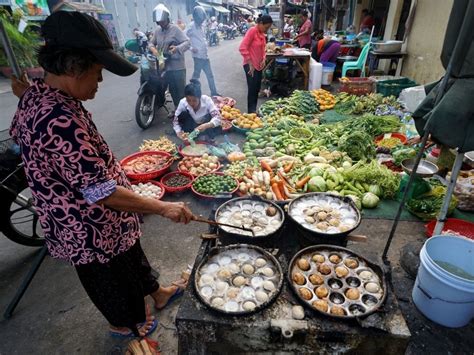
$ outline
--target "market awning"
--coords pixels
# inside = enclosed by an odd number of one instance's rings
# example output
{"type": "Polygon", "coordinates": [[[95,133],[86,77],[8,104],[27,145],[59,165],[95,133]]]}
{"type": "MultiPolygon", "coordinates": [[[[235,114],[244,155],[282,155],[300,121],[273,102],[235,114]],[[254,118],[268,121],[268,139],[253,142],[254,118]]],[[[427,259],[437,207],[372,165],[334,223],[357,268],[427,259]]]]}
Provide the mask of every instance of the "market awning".
{"type": "Polygon", "coordinates": [[[213,7],[211,5],[204,2],[196,1],[196,4],[202,7],[206,10],[209,11],[213,9],[213,7]]]}
{"type": "Polygon", "coordinates": [[[230,13],[230,11],[224,7],[219,5],[212,5],[213,8],[218,12],[223,13],[221,14],[226,14],[230,13]]]}
{"type": "Polygon", "coordinates": [[[234,9],[235,9],[241,13],[243,15],[249,15],[253,16],[253,12],[243,7],[234,5],[234,9]]]}

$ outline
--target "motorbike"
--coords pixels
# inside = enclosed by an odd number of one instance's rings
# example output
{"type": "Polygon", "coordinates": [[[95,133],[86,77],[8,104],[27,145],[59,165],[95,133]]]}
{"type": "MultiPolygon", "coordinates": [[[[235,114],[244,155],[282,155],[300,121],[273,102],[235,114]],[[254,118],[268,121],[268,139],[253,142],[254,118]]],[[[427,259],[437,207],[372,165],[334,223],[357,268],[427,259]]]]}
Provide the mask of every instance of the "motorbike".
{"type": "MultiPolygon", "coordinates": [[[[140,55],[140,87],[138,91],[138,96],[135,108],[135,118],[139,127],[146,129],[151,126],[155,118],[156,113],[162,106],[167,112],[166,101],[166,95],[164,79],[161,74],[160,66],[158,60],[148,49],[144,49],[138,44],[136,40],[130,40],[125,44],[125,48],[140,55]]],[[[163,57],[161,61],[165,61],[163,57]]]]}
{"type": "Polygon", "coordinates": [[[225,33],[225,35],[224,39],[226,40],[230,40],[235,39],[237,35],[237,31],[235,26],[233,25],[224,25],[223,29],[225,33]]]}
{"type": "Polygon", "coordinates": [[[208,42],[210,47],[215,46],[217,46],[219,43],[218,29],[210,29],[208,33],[208,42]]]}
{"type": "MultiPolygon", "coordinates": [[[[45,244],[45,240],[38,222],[38,218],[29,189],[22,161],[20,155],[19,147],[9,138],[0,141],[0,230],[6,237],[12,241],[25,246],[41,247],[45,244]]],[[[7,132],[1,132],[2,136],[7,136],[7,132]]]]}
{"type": "Polygon", "coordinates": [[[248,24],[246,22],[242,22],[238,27],[238,30],[242,36],[245,35],[248,30],[248,24]]]}

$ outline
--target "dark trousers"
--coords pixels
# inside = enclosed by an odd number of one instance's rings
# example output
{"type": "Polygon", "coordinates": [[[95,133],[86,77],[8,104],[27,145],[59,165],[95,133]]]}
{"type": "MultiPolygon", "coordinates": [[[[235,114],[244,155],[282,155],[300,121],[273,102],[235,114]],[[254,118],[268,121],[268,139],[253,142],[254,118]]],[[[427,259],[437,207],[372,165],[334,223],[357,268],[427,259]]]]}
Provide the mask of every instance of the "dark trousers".
{"type": "Polygon", "coordinates": [[[111,325],[117,327],[128,327],[137,333],[136,324],[146,321],[146,314],[144,297],[158,290],[159,285],[156,279],[151,273],[151,268],[138,240],[137,240],[134,246],[127,251],[112,258],[109,262],[104,264],[97,262],[76,266],[76,271],[83,286],[90,299],[111,325]]]}
{"type": "Polygon", "coordinates": [[[185,96],[184,91],[186,83],[186,69],[180,70],[173,70],[165,72],[165,90],[168,89],[172,97],[173,102],[176,110],[178,106],[181,99],[185,96]]]}
{"type": "Polygon", "coordinates": [[[244,67],[248,88],[248,93],[247,97],[248,105],[248,113],[256,113],[257,106],[258,100],[258,95],[261,89],[262,75],[263,72],[255,70],[253,76],[250,76],[248,73],[250,68],[247,63],[244,67]]]}
{"type": "MultiPolygon", "coordinates": [[[[184,132],[189,133],[193,131],[199,124],[196,123],[188,111],[186,110],[181,113],[178,117],[178,122],[181,128],[184,132]]],[[[202,135],[203,137],[199,136],[203,140],[205,135],[212,139],[221,132],[221,127],[215,127],[206,130],[202,135]]],[[[206,118],[205,122],[208,122],[212,119],[209,113],[206,118]]]]}
{"type": "Polygon", "coordinates": [[[194,70],[192,78],[195,79],[199,80],[201,72],[203,70],[205,74],[207,79],[211,94],[211,96],[216,96],[218,95],[212,70],[211,66],[210,61],[209,59],[193,58],[194,62],[194,70]]]}

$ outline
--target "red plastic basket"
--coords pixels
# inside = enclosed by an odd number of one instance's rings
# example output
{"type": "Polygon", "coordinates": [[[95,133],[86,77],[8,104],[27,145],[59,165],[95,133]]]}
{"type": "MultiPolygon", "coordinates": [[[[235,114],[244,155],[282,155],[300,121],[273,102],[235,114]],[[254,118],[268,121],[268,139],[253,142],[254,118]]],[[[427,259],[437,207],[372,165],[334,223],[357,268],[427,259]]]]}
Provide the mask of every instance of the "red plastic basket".
{"type": "MultiPolygon", "coordinates": [[[[443,232],[449,230],[461,234],[461,235],[474,240],[474,223],[466,221],[459,219],[452,218],[448,218],[444,225],[443,232]]],[[[432,236],[437,221],[433,220],[425,225],[426,233],[427,236],[430,237],[432,236]]]]}
{"type": "Polygon", "coordinates": [[[152,180],[147,180],[149,181],[134,181],[130,183],[133,185],[137,185],[140,183],[151,183],[155,185],[160,187],[161,188],[161,192],[159,196],[156,199],[160,200],[164,195],[166,190],[165,188],[160,182],[152,180]]]}
{"type": "Polygon", "coordinates": [[[161,151],[145,151],[143,152],[138,152],[128,156],[122,159],[120,163],[123,166],[134,159],[143,156],[151,156],[156,155],[163,156],[169,158],[169,162],[163,168],[145,173],[140,174],[130,173],[126,173],[127,177],[132,180],[143,181],[153,180],[167,172],[172,164],[174,160],[171,154],[161,151]]]}
{"type": "MultiPolygon", "coordinates": [[[[217,198],[213,195],[208,195],[202,194],[197,191],[194,189],[194,185],[191,185],[191,189],[193,192],[193,193],[202,198],[207,199],[212,199],[217,198]]],[[[223,192],[223,194],[228,194],[232,195],[233,194],[237,191],[239,187],[239,183],[237,179],[234,178],[236,184],[236,188],[233,190],[229,192],[223,192]]],[[[212,175],[227,175],[227,174],[220,172],[213,172],[215,173],[211,173],[203,175],[201,176],[212,175]]]]}
{"type": "Polygon", "coordinates": [[[183,192],[190,188],[194,180],[194,178],[191,174],[184,172],[178,171],[174,171],[169,173],[168,173],[162,177],[160,181],[161,183],[164,187],[167,193],[176,193],[183,192]],[[190,182],[186,185],[178,187],[171,187],[167,185],[166,186],[166,181],[170,178],[177,175],[187,176],[190,180],[190,182]]]}
{"type": "MultiPolygon", "coordinates": [[[[183,170],[182,165],[186,160],[187,159],[193,159],[197,157],[185,157],[183,160],[182,159],[178,165],[178,171],[185,173],[190,173],[187,171],[183,170]]],[[[204,175],[215,172],[220,171],[218,170],[222,167],[220,163],[221,162],[217,162],[217,167],[211,171],[209,171],[201,175],[204,175]]],[[[191,174],[194,178],[199,176],[200,175],[195,175],[191,174]]]]}
{"type": "MultiPolygon", "coordinates": [[[[400,140],[402,144],[406,144],[407,140],[407,138],[404,134],[396,132],[392,132],[394,133],[389,133],[390,136],[394,138],[396,138],[400,140]]],[[[378,144],[385,136],[385,134],[382,134],[375,138],[375,142],[378,146],[378,144]]]]}

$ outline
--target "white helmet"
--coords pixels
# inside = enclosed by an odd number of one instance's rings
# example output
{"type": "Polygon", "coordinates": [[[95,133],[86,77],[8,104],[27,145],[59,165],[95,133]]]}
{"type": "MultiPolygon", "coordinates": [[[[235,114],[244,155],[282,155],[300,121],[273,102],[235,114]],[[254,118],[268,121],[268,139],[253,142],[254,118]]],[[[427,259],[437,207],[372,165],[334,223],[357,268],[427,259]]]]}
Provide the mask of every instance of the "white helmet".
{"type": "Polygon", "coordinates": [[[155,22],[166,21],[170,19],[170,12],[165,5],[161,4],[160,4],[156,6],[153,11],[153,21],[155,22]]]}
{"type": "Polygon", "coordinates": [[[214,16],[212,16],[211,19],[212,22],[216,21],[216,17],[214,16]]]}

